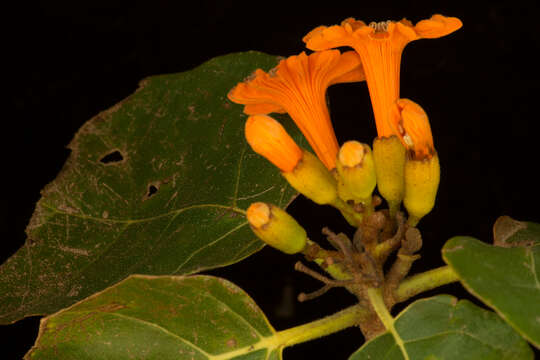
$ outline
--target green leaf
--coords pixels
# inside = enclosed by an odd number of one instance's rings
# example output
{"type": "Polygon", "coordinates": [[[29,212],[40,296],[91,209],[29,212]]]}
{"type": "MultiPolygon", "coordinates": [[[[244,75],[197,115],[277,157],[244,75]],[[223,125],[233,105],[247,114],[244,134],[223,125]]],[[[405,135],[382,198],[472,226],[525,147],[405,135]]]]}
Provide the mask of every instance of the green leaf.
{"type": "MultiPolygon", "coordinates": [[[[433,360],[479,360],[518,360],[533,359],[533,352],[526,342],[495,314],[480,308],[466,300],[457,301],[455,297],[447,295],[441,295],[435,297],[419,300],[410,305],[398,315],[395,321],[395,329],[404,343],[407,354],[410,360],[422,359],[433,360]]],[[[385,333],[367,342],[348,359],[351,360],[375,359],[393,360],[405,360],[398,346],[390,333],[385,333]]]]}
{"type": "Polygon", "coordinates": [[[515,221],[507,217],[502,217],[497,222],[494,229],[496,247],[492,246],[481,241],[470,237],[455,237],[449,240],[443,248],[443,259],[455,270],[466,289],[491,307],[523,336],[537,347],[540,347],[540,225],[532,223],[515,221]]]}
{"type": "Polygon", "coordinates": [[[222,360],[226,359],[275,360],[281,359],[282,350],[275,331],[252,299],[238,287],[226,280],[209,276],[148,276],[134,275],[121,282],[70,307],[43,319],[36,343],[25,359],[72,359],[76,360],[123,359],[205,359],[222,360]]]}
{"type": "MultiPolygon", "coordinates": [[[[244,139],[243,130],[246,116],[242,114],[243,107],[228,101],[226,97],[229,90],[258,67],[269,69],[277,64],[277,57],[255,52],[246,52],[216,58],[191,71],[177,74],[151,77],[143,81],[135,93],[110,109],[99,114],[82,127],[69,145],[72,152],[59,176],[44,189],[27,230],[28,238],[24,246],[0,268],[0,323],[8,323],[29,315],[53,313],[134,273],[151,274],[188,274],[237,262],[261,249],[263,245],[252,233],[244,217],[244,210],[251,202],[265,201],[284,206],[291,201],[294,191],[288,186],[275,167],[251,150],[244,139]]],[[[289,120],[283,124],[295,138],[299,138],[299,133],[289,120]]]]}

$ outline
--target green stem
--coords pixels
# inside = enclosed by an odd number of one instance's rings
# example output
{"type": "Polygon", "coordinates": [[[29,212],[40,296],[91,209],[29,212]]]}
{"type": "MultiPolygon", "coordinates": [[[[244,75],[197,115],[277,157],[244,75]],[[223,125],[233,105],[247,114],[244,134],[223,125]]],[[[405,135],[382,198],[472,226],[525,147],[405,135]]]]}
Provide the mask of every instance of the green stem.
{"type": "Polygon", "coordinates": [[[343,264],[330,263],[329,258],[331,258],[330,254],[326,250],[322,248],[317,244],[309,239],[307,239],[307,244],[306,251],[308,251],[303,254],[311,261],[313,261],[322,268],[326,272],[336,280],[348,280],[352,278],[352,277],[342,265],[343,264]],[[310,254],[309,252],[313,247],[317,249],[315,254],[310,254]]]}
{"type": "Polygon", "coordinates": [[[393,336],[396,343],[400,349],[403,355],[405,360],[409,360],[408,354],[405,349],[404,343],[394,327],[394,320],[388,310],[384,302],[380,288],[369,288],[367,292],[370,302],[382,323],[383,323],[385,327],[393,336]]]}
{"type": "Polygon", "coordinates": [[[418,294],[459,280],[458,276],[450,266],[444,266],[411,276],[402,281],[398,288],[396,290],[394,295],[396,302],[402,302],[418,294]]]}
{"type": "Polygon", "coordinates": [[[351,226],[358,227],[362,224],[363,215],[357,212],[348,204],[341,199],[340,198],[336,198],[333,203],[330,204],[341,212],[344,217],[351,226]]]}
{"type": "Polygon", "coordinates": [[[393,201],[387,200],[387,201],[389,208],[389,212],[390,218],[395,219],[396,216],[400,208],[401,202],[401,200],[397,201],[393,201]]]}
{"type": "Polygon", "coordinates": [[[362,319],[366,311],[357,305],[355,305],[339,312],[321,319],[295,327],[280,331],[275,334],[277,341],[282,347],[286,347],[305,342],[340,331],[344,329],[358,324],[362,319]]]}
{"type": "Polygon", "coordinates": [[[407,221],[407,224],[411,227],[416,227],[419,222],[421,218],[415,216],[409,215],[409,217],[407,221]]]}
{"type": "Polygon", "coordinates": [[[343,271],[342,267],[335,264],[325,266],[324,261],[324,260],[320,258],[317,258],[313,260],[313,261],[322,268],[331,276],[335,279],[338,280],[349,280],[353,277],[351,275],[344,271],[343,271]]]}

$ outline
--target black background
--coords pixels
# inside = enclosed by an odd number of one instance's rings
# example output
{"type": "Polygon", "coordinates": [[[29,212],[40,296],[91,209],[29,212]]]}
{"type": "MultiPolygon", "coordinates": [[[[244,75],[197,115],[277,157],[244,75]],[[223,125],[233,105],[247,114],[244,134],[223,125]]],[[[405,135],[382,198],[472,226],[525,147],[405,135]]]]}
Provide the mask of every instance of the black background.
{"type": "MultiPolygon", "coordinates": [[[[14,253],[25,241],[24,231],[42,188],[56,176],[69,154],[65,147],[83,122],[131,94],[141,79],[151,75],[186,71],[213,57],[237,51],[258,50],[277,55],[292,55],[304,50],[301,37],[315,26],[336,24],[350,15],[368,22],[406,17],[415,23],[436,13],[460,17],[465,27],[442,39],[414,41],[407,46],[402,59],[401,96],[417,101],[428,113],[442,166],[441,182],[436,208],[419,224],[424,236],[423,257],[413,269],[419,271],[443,264],[439,252],[444,241],[454,235],[471,235],[490,242],[492,224],[499,215],[508,214],[517,219],[540,221],[537,209],[540,199],[536,169],[539,155],[537,130],[539,25],[537,8],[533,1],[448,3],[435,5],[430,1],[391,2],[355,1],[353,5],[337,1],[320,3],[278,2],[197,1],[189,4],[180,1],[80,2],[50,0],[22,4],[17,8],[4,8],[2,46],[4,90],[3,134],[2,191],[0,213],[0,263],[14,253]]],[[[354,299],[343,290],[333,290],[323,297],[304,304],[295,303],[298,292],[315,290],[320,284],[291,269],[297,258],[283,255],[272,249],[266,248],[241,263],[209,273],[227,278],[245,289],[258,303],[278,330],[312,320],[352,304],[354,299]]],[[[366,84],[353,84],[330,88],[329,95],[333,120],[339,141],[355,139],[371,144],[375,131],[366,84]]],[[[285,357],[291,359],[313,358],[344,359],[358,347],[363,338],[357,329],[350,329],[321,341],[315,341],[285,350],[285,357]]],[[[0,358],[19,359],[31,347],[37,334],[39,318],[33,317],[8,326],[0,326],[0,358]]],[[[320,209],[301,197],[291,207],[290,212],[302,222],[313,239],[319,240],[321,224],[331,225],[336,231],[343,225],[331,209],[320,209]]],[[[437,290],[473,300],[458,284],[437,290]]]]}

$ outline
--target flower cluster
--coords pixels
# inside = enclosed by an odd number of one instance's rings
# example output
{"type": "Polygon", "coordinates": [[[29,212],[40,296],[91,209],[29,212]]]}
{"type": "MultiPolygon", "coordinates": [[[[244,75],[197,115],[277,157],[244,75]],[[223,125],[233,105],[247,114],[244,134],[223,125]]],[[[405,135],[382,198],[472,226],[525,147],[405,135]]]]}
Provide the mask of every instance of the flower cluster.
{"type": "Polygon", "coordinates": [[[340,25],[316,27],[302,39],[312,54],[301,53],[280,61],[277,67],[267,72],[259,69],[248,79],[234,87],[228,95],[229,99],[244,106],[244,112],[249,115],[245,130],[248,142],[254,151],[265,157],[278,167],[290,184],[307,197],[320,204],[329,204],[339,209],[351,224],[359,226],[373,209],[372,193],[376,185],[380,195],[387,201],[391,215],[395,216],[402,202],[409,215],[409,225],[413,226],[433,208],[439,181],[439,164],[427,115],[417,102],[400,98],[400,66],[402,51],[409,42],[417,39],[442,37],[459,29],[463,25],[458,18],[435,15],[414,25],[407,20],[365,23],[353,18],[346,19],[340,25]],[[378,135],[373,144],[373,151],[368,145],[355,142],[343,144],[341,150],[335,135],[326,100],[326,90],[332,84],[366,81],[369,91],[378,135]],[[267,115],[271,113],[288,113],[307,140],[317,157],[300,148],[277,121],[267,115]],[[353,51],[339,52],[339,47],[351,47],[353,51]]]}

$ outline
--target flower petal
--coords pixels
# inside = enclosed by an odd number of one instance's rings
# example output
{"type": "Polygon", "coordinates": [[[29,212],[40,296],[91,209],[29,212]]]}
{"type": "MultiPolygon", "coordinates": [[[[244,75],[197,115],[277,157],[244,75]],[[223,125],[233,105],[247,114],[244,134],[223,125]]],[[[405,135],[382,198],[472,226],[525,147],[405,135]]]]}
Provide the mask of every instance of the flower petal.
{"type": "Polygon", "coordinates": [[[434,153],[433,139],[428,117],[422,107],[416,103],[408,99],[399,99],[395,104],[392,112],[392,116],[397,125],[399,136],[404,146],[413,152],[414,158],[419,160],[427,158],[431,158],[434,153]]]}
{"type": "Polygon", "coordinates": [[[436,14],[429,19],[420,21],[415,25],[414,29],[419,36],[423,38],[436,38],[444,36],[449,34],[457,30],[462,27],[462,21],[455,17],[446,17],[442,15],[436,14]]]}
{"type": "Polygon", "coordinates": [[[337,50],[328,50],[307,55],[304,52],[281,61],[277,67],[267,73],[261,70],[257,70],[254,75],[231,90],[228,96],[230,100],[245,105],[244,112],[251,115],[286,111],[291,117],[302,132],[321,161],[330,169],[335,168],[335,161],[339,147],[334,133],[327,106],[325,94],[328,86],[340,82],[346,82],[359,81],[365,78],[361,65],[359,56],[353,52],[342,54],[337,50]]]}

